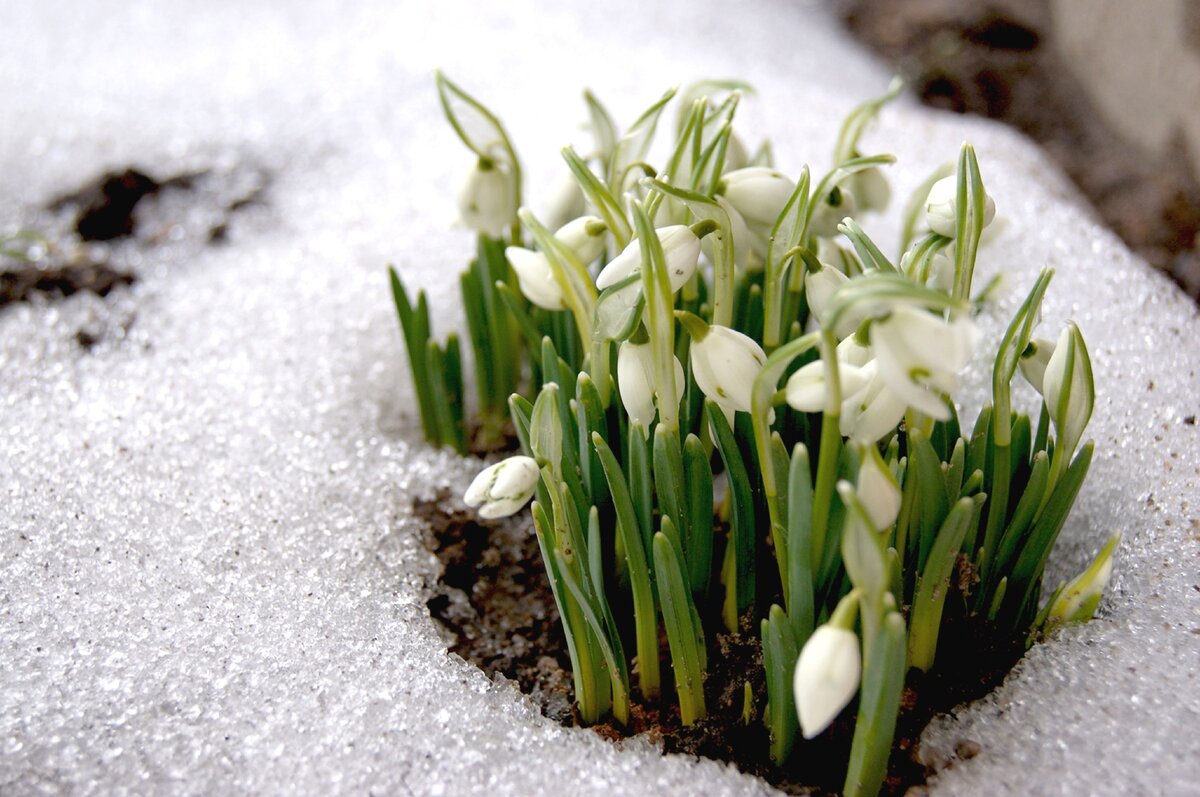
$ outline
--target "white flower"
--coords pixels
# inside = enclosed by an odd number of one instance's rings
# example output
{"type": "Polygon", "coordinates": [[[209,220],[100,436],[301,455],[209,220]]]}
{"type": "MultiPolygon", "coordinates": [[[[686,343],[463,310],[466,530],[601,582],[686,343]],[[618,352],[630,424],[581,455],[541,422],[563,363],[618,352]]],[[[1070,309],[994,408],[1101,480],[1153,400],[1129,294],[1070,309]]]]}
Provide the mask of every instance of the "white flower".
{"type": "Polygon", "coordinates": [[[835,186],[828,194],[819,201],[814,211],[810,222],[809,231],[812,235],[823,237],[833,237],[838,235],[837,227],[845,217],[853,217],[857,210],[856,197],[849,191],[844,191],[835,186]]]}
{"type": "Polygon", "coordinates": [[[883,211],[889,203],[891,195],[890,185],[881,168],[877,167],[871,167],[857,173],[848,178],[846,182],[846,188],[854,197],[859,208],[864,211],[883,211]]]}
{"type": "Polygon", "coordinates": [[[458,202],[461,219],[467,227],[496,239],[501,239],[516,217],[516,210],[513,177],[507,166],[497,162],[480,159],[468,174],[459,191],[458,202]]]}
{"type": "Polygon", "coordinates": [[[808,271],[804,276],[805,296],[810,312],[820,326],[825,328],[828,318],[827,311],[830,305],[830,300],[834,293],[849,281],[848,277],[836,268],[826,266],[818,271],[808,271]]]}
{"type": "Polygon", "coordinates": [[[479,508],[478,513],[481,518],[490,519],[510,516],[520,510],[533,496],[539,477],[539,469],[534,459],[526,456],[513,456],[491,466],[479,473],[468,488],[463,499],[467,506],[479,508]]]}
{"type": "Polygon", "coordinates": [[[581,216],[566,223],[555,232],[555,237],[569,248],[583,265],[588,265],[605,251],[607,228],[603,220],[595,216],[581,216]]]}
{"type": "Polygon", "coordinates": [[[1039,393],[1043,393],[1044,375],[1056,347],[1055,342],[1040,338],[1031,340],[1019,361],[1019,367],[1023,376],[1039,393]]]}
{"type": "MultiPolygon", "coordinates": [[[[505,251],[509,263],[516,273],[522,294],[537,306],[551,310],[565,309],[565,297],[555,277],[547,257],[544,253],[510,245],[505,251]]],[[[566,224],[555,233],[555,237],[564,244],[585,264],[595,260],[604,249],[606,228],[603,221],[594,216],[583,216],[566,224]]]]}
{"type": "Polygon", "coordinates": [[[957,375],[971,358],[979,333],[969,318],[961,317],[949,322],[925,310],[899,305],[888,316],[872,324],[870,335],[879,374],[887,386],[908,405],[938,420],[946,420],[951,416],[942,397],[957,389],[957,375]]]}
{"type": "Polygon", "coordinates": [[[1074,451],[1090,418],[1094,402],[1094,385],[1090,359],[1081,334],[1072,322],[1063,330],[1047,363],[1043,378],[1043,395],[1058,438],[1057,443],[1068,455],[1074,451]]]}
{"type": "Polygon", "coordinates": [[[876,361],[872,360],[861,368],[867,383],[860,390],[844,399],[839,420],[841,434],[864,444],[873,444],[895,430],[907,409],[905,402],[886,385],[878,373],[876,361]]]}
{"type": "MultiPolygon", "coordinates": [[[[695,272],[701,248],[700,240],[687,225],[672,225],[657,230],[665,261],[672,292],[679,290],[695,272]]],[[[640,243],[636,238],[615,258],[602,269],[596,280],[597,289],[603,290],[639,271],[642,267],[640,243]]]]}
{"type": "Polygon", "coordinates": [[[583,215],[586,211],[586,201],[578,182],[569,172],[557,186],[541,217],[548,228],[559,228],[571,220],[583,215]]]}
{"type": "Polygon", "coordinates": [[[560,310],[565,308],[564,295],[554,276],[549,262],[545,254],[520,247],[510,246],[505,249],[506,257],[517,276],[521,292],[530,301],[537,306],[550,310],[560,310]]]}
{"type": "Polygon", "coordinates": [[[856,494],[866,510],[868,517],[875,531],[887,531],[892,525],[898,516],[901,504],[901,491],[895,478],[883,462],[874,444],[863,445],[864,458],[860,466],[856,488],[856,494]]]}
{"type": "MultiPolygon", "coordinates": [[[[729,232],[732,236],[734,251],[734,264],[736,269],[745,269],[750,265],[752,252],[755,256],[754,264],[760,270],[766,253],[765,238],[753,235],[741,213],[724,197],[718,195],[715,199],[725,212],[729,220],[729,232]]],[[[713,233],[705,236],[701,242],[702,251],[710,262],[716,263],[715,248],[725,245],[722,239],[726,232],[719,227],[713,233]]]]}
{"type": "MultiPolygon", "coordinates": [[[[620,396],[631,423],[640,425],[644,433],[648,433],[649,427],[655,415],[655,370],[652,346],[648,343],[638,345],[625,340],[619,348],[617,362],[617,379],[620,396]]],[[[682,395],[686,385],[682,366],[678,358],[674,358],[675,395],[682,395]]]]}
{"type": "Polygon", "coordinates": [[[850,630],[826,624],[816,629],[806,642],[797,660],[793,683],[796,707],[804,739],[812,739],[828,727],[857,692],[861,675],[861,658],[858,637],[850,630]]]}
{"type": "Polygon", "coordinates": [[[765,167],[749,167],[725,173],[718,184],[717,195],[723,195],[742,216],[748,225],[765,227],[769,232],[795,188],[794,182],[778,171],[765,167]]]}
{"type": "MultiPolygon", "coordinates": [[[[931,188],[926,201],[926,220],[930,229],[937,234],[952,238],[956,235],[957,175],[951,175],[936,182],[931,188]]],[[[984,222],[985,227],[991,223],[995,216],[996,209],[995,204],[991,197],[985,195],[984,222]]]]}
{"type": "Polygon", "coordinates": [[[697,385],[706,395],[726,411],[750,411],[753,384],[767,357],[757,342],[742,333],[727,327],[714,325],[709,327],[707,334],[700,338],[693,337],[690,347],[690,361],[697,385]]]}

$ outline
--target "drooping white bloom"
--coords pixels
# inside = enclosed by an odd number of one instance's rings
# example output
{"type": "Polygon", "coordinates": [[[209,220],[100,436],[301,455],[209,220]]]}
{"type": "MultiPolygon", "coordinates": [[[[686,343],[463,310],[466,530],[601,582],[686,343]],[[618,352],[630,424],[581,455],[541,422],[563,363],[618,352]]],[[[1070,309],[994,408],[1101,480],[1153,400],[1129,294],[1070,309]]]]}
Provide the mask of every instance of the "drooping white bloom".
{"type": "Polygon", "coordinates": [[[487,468],[476,476],[464,495],[464,503],[471,507],[479,507],[478,513],[481,518],[490,519],[510,516],[520,510],[532,497],[539,479],[539,469],[534,459],[526,456],[512,456],[487,468]]]}
{"type": "Polygon", "coordinates": [[[749,167],[725,173],[719,182],[717,193],[724,196],[728,201],[742,216],[749,225],[763,226],[770,230],[796,187],[792,180],[776,170],[768,167],[749,167]]]}
{"type": "Polygon", "coordinates": [[[862,367],[862,373],[866,380],[866,385],[843,400],[839,422],[841,434],[864,444],[874,444],[895,429],[907,410],[907,404],[895,393],[889,389],[879,374],[875,360],[871,360],[862,367]]]}
{"type": "MultiPolygon", "coordinates": [[[[617,368],[617,379],[620,396],[631,423],[640,425],[646,434],[655,415],[655,371],[653,349],[651,343],[637,344],[625,340],[618,349],[617,368]]],[[[682,395],[686,385],[682,366],[678,358],[673,357],[674,363],[675,395],[682,395]]]]}
{"type": "Polygon", "coordinates": [[[501,239],[516,217],[516,210],[513,177],[507,166],[498,162],[480,159],[466,177],[458,194],[458,205],[462,221],[467,227],[496,239],[501,239]]]}
{"type": "Polygon", "coordinates": [[[750,412],[753,383],[767,358],[759,344],[744,334],[728,327],[713,325],[708,328],[708,333],[699,339],[693,337],[690,347],[691,366],[698,386],[705,395],[727,411],[750,412]]]}
{"type": "Polygon", "coordinates": [[[814,235],[821,237],[833,237],[838,235],[837,227],[847,216],[852,217],[856,214],[857,208],[856,197],[849,191],[844,191],[836,185],[828,194],[819,201],[813,213],[810,223],[809,232],[814,235]]]}
{"type": "Polygon", "coordinates": [[[549,202],[541,215],[544,224],[550,228],[559,228],[566,224],[570,221],[585,214],[587,205],[585,198],[577,180],[569,172],[556,187],[549,202]]]}
{"type": "Polygon", "coordinates": [[[878,167],[871,167],[853,175],[846,181],[846,188],[854,196],[858,208],[864,211],[883,211],[888,205],[891,195],[890,185],[882,169],[878,167]]]}
{"type": "MultiPolygon", "coordinates": [[[[506,257],[516,273],[522,294],[537,306],[551,310],[565,309],[565,299],[561,287],[555,279],[548,257],[544,253],[510,245],[505,251],[506,257]]],[[[555,233],[555,237],[569,248],[584,265],[596,259],[604,249],[606,228],[603,221],[593,216],[584,216],[567,223],[555,233]]]]}
{"type": "Polygon", "coordinates": [[[826,624],[816,629],[806,642],[797,660],[793,684],[797,713],[804,738],[812,739],[826,729],[856,694],[861,676],[861,657],[858,636],[848,629],[826,624]]]}
{"type": "MultiPolygon", "coordinates": [[[[951,175],[936,182],[931,188],[927,198],[925,207],[927,224],[932,231],[940,235],[953,238],[956,234],[957,182],[957,175],[951,175]]],[[[995,203],[990,196],[985,195],[984,220],[985,228],[993,221],[996,211],[995,203]]]]}
{"type": "Polygon", "coordinates": [[[825,327],[828,320],[828,310],[831,298],[835,292],[849,281],[848,277],[836,268],[826,266],[818,271],[808,271],[804,276],[805,292],[805,297],[812,315],[820,326],[825,327]]]}
{"type": "Polygon", "coordinates": [[[868,517],[875,531],[884,531],[890,528],[898,516],[901,504],[901,490],[895,478],[883,462],[876,447],[872,445],[863,446],[864,457],[859,470],[856,494],[866,510],[868,517]]]}
{"type": "MultiPolygon", "coordinates": [[[[695,272],[701,249],[701,241],[687,225],[672,225],[657,230],[667,269],[672,292],[679,290],[695,272]]],[[[597,288],[603,290],[639,271],[642,266],[640,243],[636,238],[618,255],[603,268],[596,280],[597,288]]]]}
{"type": "Polygon", "coordinates": [[[959,317],[949,323],[926,310],[900,305],[889,316],[873,323],[870,334],[879,374],[889,388],[907,404],[935,419],[946,420],[951,416],[942,396],[953,392],[957,388],[958,374],[971,358],[979,333],[968,317],[959,317]]]}
{"type": "MultiPolygon", "coordinates": [[[[785,387],[786,400],[791,407],[802,412],[819,412],[824,410],[828,379],[828,370],[823,360],[817,360],[802,367],[789,377],[785,387]]],[[[865,386],[869,378],[862,368],[845,363],[839,362],[838,371],[840,392],[844,403],[845,397],[855,394],[865,386]]]]}
{"type": "Polygon", "coordinates": [[[602,254],[605,248],[607,227],[601,219],[595,216],[585,215],[574,219],[561,226],[555,233],[555,237],[569,248],[584,266],[589,264],[602,254]]]}
{"type": "Polygon", "coordinates": [[[1040,394],[1043,390],[1045,372],[1056,347],[1055,342],[1045,339],[1039,338],[1031,340],[1019,361],[1019,367],[1023,376],[1040,394]]]}

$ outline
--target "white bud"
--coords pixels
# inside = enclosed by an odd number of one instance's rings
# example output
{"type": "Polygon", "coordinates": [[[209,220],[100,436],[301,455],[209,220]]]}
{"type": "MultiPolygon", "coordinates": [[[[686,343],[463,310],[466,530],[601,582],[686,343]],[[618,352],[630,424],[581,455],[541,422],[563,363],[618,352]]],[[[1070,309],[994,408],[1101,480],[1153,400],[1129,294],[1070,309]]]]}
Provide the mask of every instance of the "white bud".
{"type": "Polygon", "coordinates": [[[1047,614],[1047,626],[1054,623],[1083,622],[1091,619],[1111,578],[1113,564],[1112,555],[1120,538],[1119,534],[1112,536],[1087,569],[1063,587],[1047,614]]]}
{"type": "Polygon", "coordinates": [[[547,257],[541,252],[534,251],[520,247],[509,246],[505,250],[506,257],[517,276],[521,292],[533,304],[548,310],[563,310],[565,305],[563,292],[555,279],[547,257]]]}
{"type": "Polygon", "coordinates": [[[580,216],[565,224],[556,231],[555,237],[569,248],[584,266],[589,264],[603,253],[606,245],[607,228],[600,218],[593,216],[580,216]]]}
{"type": "Polygon", "coordinates": [[[887,531],[895,521],[899,513],[901,502],[901,491],[895,478],[883,462],[876,447],[872,445],[863,446],[864,458],[860,466],[856,488],[856,494],[866,510],[868,518],[876,531],[887,531]]]}
{"type": "MultiPolygon", "coordinates": [[[[937,234],[952,238],[956,236],[956,225],[957,191],[958,179],[956,175],[951,175],[936,182],[931,188],[926,201],[926,220],[930,229],[937,234]]],[[[995,216],[996,209],[995,204],[990,196],[985,195],[984,222],[985,227],[991,223],[995,216]]]]}
{"type": "Polygon", "coordinates": [[[804,739],[812,739],[826,729],[857,693],[861,675],[861,657],[858,637],[850,630],[826,624],[816,629],[806,642],[797,660],[793,683],[796,707],[804,739]]]}
{"type": "Polygon", "coordinates": [[[728,172],[720,179],[718,190],[743,217],[748,224],[763,226],[769,230],[775,223],[795,188],[794,182],[775,169],[764,167],[750,167],[728,172]]]}
{"type": "Polygon", "coordinates": [[[501,239],[516,217],[516,212],[513,177],[507,166],[500,163],[480,159],[468,174],[461,187],[458,196],[458,203],[461,219],[467,227],[496,239],[501,239]]]}
{"type": "Polygon", "coordinates": [[[855,198],[857,206],[863,211],[881,211],[885,210],[890,201],[891,193],[890,185],[882,169],[878,167],[871,167],[855,174],[848,178],[846,185],[855,198]]]}
{"type": "Polygon", "coordinates": [[[1094,402],[1094,385],[1090,359],[1081,334],[1072,322],[1063,331],[1046,366],[1043,378],[1043,395],[1057,435],[1057,446],[1069,456],[1075,449],[1090,418],[1094,402]]]}
{"type": "MultiPolygon", "coordinates": [[[[617,379],[620,396],[631,423],[639,425],[646,434],[655,415],[655,370],[653,347],[648,343],[638,345],[625,340],[618,349],[617,368],[617,379]]],[[[673,357],[674,365],[675,395],[682,395],[686,385],[682,366],[678,358],[673,357]]]]}
{"type": "Polygon", "coordinates": [[[1023,376],[1040,394],[1043,390],[1045,372],[1056,347],[1055,342],[1041,338],[1031,340],[1019,361],[1019,367],[1023,376]]]}
{"type": "MultiPolygon", "coordinates": [[[[657,230],[665,261],[672,293],[678,291],[695,273],[701,249],[700,239],[685,225],[672,225],[657,230]]],[[[602,269],[596,280],[597,288],[603,290],[639,271],[642,267],[640,243],[636,238],[618,255],[602,269]]]]}
{"type": "Polygon", "coordinates": [[[757,342],[742,333],[727,327],[715,325],[708,328],[708,333],[699,339],[693,338],[690,347],[691,366],[698,386],[707,396],[727,411],[750,412],[753,384],[766,359],[765,354],[757,342]]]}
{"type": "Polygon", "coordinates": [[[943,400],[943,394],[950,394],[957,388],[958,374],[970,360],[979,334],[973,322],[965,316],[948,322],[926,310],[900,305],[887,317],[873,323],[870,335],[879,373],[888,387],[909,405],[937,420],[947,420],[951,415],[943,400]]]}
{"type": "Polygon", "coordinates": [[[804,276],[805,290],[805,297],[811,313],[821,327],[825,327],[828,320],[828,312],[831,298],[835,292],[849,281],[848,277],[836,268],[827,266],[818,271],[808,271],[804,276]]]}
{"type": "Polygon", "coordinates": [[[569,221],[585,214],[586,210],[586,201],[578,182],[573,175],[568,173],[558,184],[552,197],[541,216],[547,227],[556,229],[568,223],[569,221]]]}
{"type": "Polygon", "coordinates": [[[540,473],[535,460],[526,456],[512,456],[487,468],[477,475],[462,498],[468,507],[479,507],[478,513],[481,518],[490,519],[510,516],[520,510],[530,499],[535,491],[540,473]]]}

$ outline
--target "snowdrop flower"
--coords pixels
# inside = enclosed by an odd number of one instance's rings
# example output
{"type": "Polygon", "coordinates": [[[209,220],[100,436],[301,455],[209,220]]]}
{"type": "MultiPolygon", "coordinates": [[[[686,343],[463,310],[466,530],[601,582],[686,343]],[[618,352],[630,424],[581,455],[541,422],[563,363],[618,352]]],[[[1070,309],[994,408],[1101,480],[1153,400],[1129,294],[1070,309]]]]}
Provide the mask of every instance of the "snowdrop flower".
{"type": "MultiPolygon", "coordinates": [[[[687,225],[674,225],[657,229],[665,260],[672,292],[679,290],[695,272],[701,249],[701,241],[687,225]]],[[[597,289],[604,290],[642,269],[640,243],[636,238],[615,258],[602,269],[596,280],[597,289]]]]}
{"type": "Polygon", "coordinates": [[[843,401],[839,423],[841,434],[864,444],[875,443],[895,429],[907,410],[907,405],[897,394],[890,390],[878,373],[876,361],[872,360],[862,369],[867,381],[864,387],[843,401]]]}
{"type": "Polygon", "coordinates": [[[826,326],[831,298],[835,292],[849,281],[848,277],[836,268],[826,266],[818,271],[808,271],[804,278],[806,300],[811,313],[821,327],[826,326]]]}
{"type": "MultiPolygon", "coordinates": [[[[725,197],[717,196],[715,200],[725,212],[729,220],[729,232],[732,236],[734,249],[734,263],[736,268],[743,269],[753,266],[760,270],[766,253],[766,239],[761,236],[752,234],[743,216],[725,197]]],[[[701,242],[702,251],[710,262],[716,263],[716,258],[714,248],[723,245],[722,236],[727,233],[719,227],[712,234],[705,236],[701,242]]]]}
{"type": "Polygon", "coordinates": [[[459,191],[458,202],[461,219],[468,228],[500,240],[516,216],[513,175],[504,164],[480,158],[468,174],[459,191]]]}
{"type": "MultiPolygon", "coordinates": [[[[929,227],[935,233],[952,238],[956,235],[957,175],[950,175],[933,184],[926,200],[926,220],[929,227]]],[[[991,197],[985,195],[984,224],[985,228],[994,220],[996,209],[995,204],[991,197]]]]}
{"type": "MultiPolygon", "coordinates": [[[[823,361],[817,360],[802,367],[789,377],[785,387],[786,400],[791,407],[802,412],[819,412],[824,410],[828,378],[828,369],[823,361]]],[[[859,367],[839,362],[838,368],[840,395],[844,397],[855,394],[865,387],[869,379],[869,374],[859,367]]]]}
{"type": "Polygon", "coordinates": [[[692,333],[690,348],[691,365],[698,387],[727,413],[737,411],[750,412],[753,383],[766,360],[766,355],[757,342],[740,332],[724,326],[711,325],[705,334],[692,333]]]}
{"type": "Polygon", "coordinates": [[[1031,340],[1022,354],[1019,363],[1020,370],[1025,379],[1041,394],[1043,392],[1044,376],[1047,367],[1056,347],[1055,342],[1039,338],[1031,340]]]}
{"type": "Polygon", "coordinates": [[[804,739],[812,739],[826,729],[856,694],[861,676],[861,657],[858,637],[853,631],[828,623],[816,629],[806,642],[797,660],[793,683],[795,702],[804,739]]]}
{"type": "Polygon", "coordinates": [[[586,201],[578,182],[569,172],[557,186],[541,217],[548,228],[560,228],[571,220],[584,215],[586,211],[586,201]]]}
{"type": "MultiPolygon", "coordinates": [[[[515,271],[522,294],[534,304],[545,309],[560,310],[565,308],[565,299],[561,287],[555,279],[548,259],[544,253],[520,247],[510,246],[504,250],[509,263],[515,271]]],[[[594,216],[583,216],[566,224],[555,233],[555,237],[564,244],[585,264],[595,260],[604,249],[606,227],[603,221],[594,216]]]]}
{"type": "Polygon", "coordinates": [[[875,531],[884,531],[890,528],[898,516],[901,504],[901,490],[894,476],[883,462],[876,447],[872,444],[863,446],[863,461],[860,466],[856,488],[856,494],[866,510],[868,517],[875,531]]]}
{"type": "MultiPolygon", "coordinates": [[[[637,344],[626,340],[619,348],[617,362],[617,379],[620,396],[631,423],[639,425],[646,435],[655,415],[655,370],[652,346],[648,343],[637,344]]],[[[682,395],[686,385],[682,366],[678,358],[674,358],[675,395],[682,395]]]]}
{"type": "Polygon", "coordinates": [[[817,237],[834,237],[839,234],[837,228],[844,218],[855,216],[857,209],[856,197],[849,191],[844,191],[836,185],[819,203],[814,210],[810,223],[809,232],[817,237]]]}
{"type": "Polygon", "coordinates": [[[890,185],[881,168],[877,167],[871,167],[855,174],[848,178],[846,182],[846,188],[854,197],[857,207],[863,211],[881,211],[885,210],[890,201],[891,193],[890,185]]]}
{"type": "Polygon", "coordinates": [[[526,456],[513,456],[487,468],[476,476],[464,495],[464,503],[470,507],[479,507],[478,513],[481,518],[490,519],[510,516],[520,510],[530,499],[534,493],[539,477],[539,469],[534,459],[526,456]]]}
{"type": "Polygon", "coordinates": [[[722,196],[740,213],[748,225],[763,227],[770,231],[795,188],[794,182],[778,171],[765,167],[750,167],[725,173],[718,184],[717,195],[722,196]]]}
{"type": "Polygon", "coordinates": [[[969,318],[961,317],[949,322],[925,310],[899,305],[888,316],[871,324],[870,338],[879,374],[886,386],[908,405],[937,420],[946,420],[951,416],[942,398],[957,388],[957,374],[968,362],[973,352],[979,333],[969,318]]]}
{"type": "Polygon", "coordinates": [[[1066,452],[1074,451],[1090,418],[1094,401],[1094,385],[1090,359],[1081,334],[1072,322],[1062,332],[1047,363],[1043,377],[1043,395],[1057,434],[1059,447],[1066,452]]]}

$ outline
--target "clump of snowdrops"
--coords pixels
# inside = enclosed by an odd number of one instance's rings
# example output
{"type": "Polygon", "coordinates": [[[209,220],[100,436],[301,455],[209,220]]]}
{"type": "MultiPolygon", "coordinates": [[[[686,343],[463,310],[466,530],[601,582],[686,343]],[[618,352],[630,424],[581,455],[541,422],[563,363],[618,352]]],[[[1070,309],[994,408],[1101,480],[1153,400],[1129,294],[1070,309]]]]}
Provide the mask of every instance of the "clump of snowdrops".
{"type": "Polygon", "coordinates": [[[425,294],[412,300],[393,269],[392,283],[427,440],[466,452],[469,440],[487,449],[513,428],[523,451],[483,470],[464,497],[485,519],[512,515],[528,504],[566,635],[579,714],[584,723],[629,721],[631,701],[677,701],[682,724],[706,716],[705,681],[714,623],[761,633],[771,759],[785,766],[853,703],[855,713],[844,792],[874,795],[885,776],[906,676],[935,666],[947,594],[964,603],[966,618],[1031,639],[1048,624],[1090,619],[1111,572],[1112,539],[1082,576],[1043,599],[1043,570],[1090,465],[1094,445],[1082,438],[1095,401],[1089,353],[1074,323],[1049,340],[1033,336],[1051,273],[1041,273],[1000,341],[983,342],[972,318],[976,251],[996,212],[970,145],[921,184],[904,212],[900,258],[889,260],[856,219],[889,204],[888,155],[860,152],[862,131],[900,86],[854,110],[842,125],[829,174],[787,176],[774,168],[769,144],[750,154],[732,125],[745,85],[705,81],[683,92],[664,161],[646,161],[674,91],[668,92],[622,132],[596,97],[584,92],[595,143],[588,153],[562,149],[570,179],[549,214],[539,218],[525,204],[522,164],[499,119],[441,74],[436,83],[446,117],[475,159],[458,199],[463,223],[479,232],[477,256],[460,279],[478,403],[476,418],[466,419],[462,351],[457,337],[434,341],[425,294]],[[953,397],[962,371],[982,345],[992,352],[992,399],[970,426],[962,426],[953,397]],[[1018,369],[1042,397],[1035,421],[1012,406],[1009,389],[1018,369]]]}

